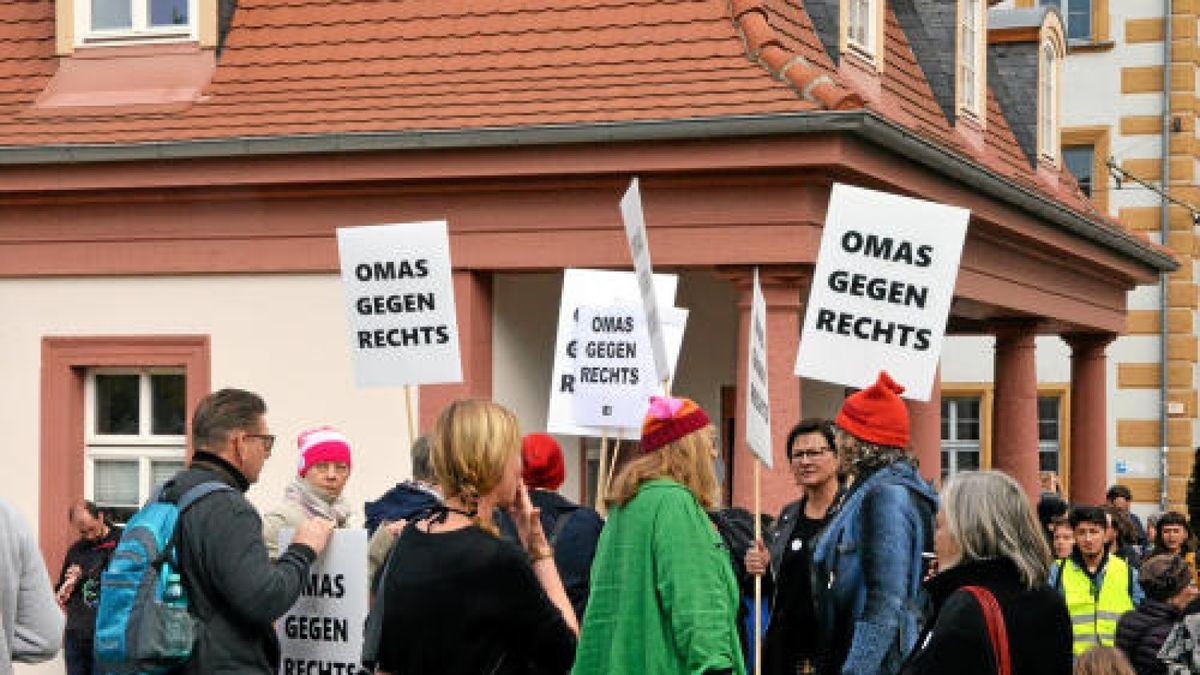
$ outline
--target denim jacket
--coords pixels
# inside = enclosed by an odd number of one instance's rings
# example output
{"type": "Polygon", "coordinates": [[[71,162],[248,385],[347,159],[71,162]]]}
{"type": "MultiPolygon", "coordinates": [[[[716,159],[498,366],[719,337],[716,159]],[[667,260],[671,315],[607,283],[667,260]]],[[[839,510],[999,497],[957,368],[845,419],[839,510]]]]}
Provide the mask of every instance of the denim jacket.
{"type": "Polygon", "coordinates": [[[834,670],[845,674],[874,673],[886,675],[898,672],[918,636],[921,613],[917,600],[923,573],[922,551],[932,550],[933,516],[937,508],[937,495],[911,464],[903,461],[888,465],[867,476],[848,493],[839,511],[819,536],[813,550],[812,585],[824,642],[830,646],[834,670]]]}

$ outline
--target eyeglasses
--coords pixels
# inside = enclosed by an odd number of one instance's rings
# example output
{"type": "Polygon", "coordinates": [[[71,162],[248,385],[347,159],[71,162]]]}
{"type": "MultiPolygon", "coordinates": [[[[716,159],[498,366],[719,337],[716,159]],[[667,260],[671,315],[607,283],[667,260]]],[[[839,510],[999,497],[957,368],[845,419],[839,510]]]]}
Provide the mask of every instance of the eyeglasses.
{"type": "Polygon", "coordinates": [[[803,459],[813,460],[817,459],[826,452],[833,452],[832,448],[826,446],[821,448],[806,450],[796,450],[790,454],[790,460],[794,462],[803,459]]]}
{"type": "Polygon", "coordinates": [[[244,435],[249,438],[257,438],[262,439],[264,445],[264,449],[268,454],[272,450],[276,437],[274,434],[260,434],[248,433],[244,435]]]}

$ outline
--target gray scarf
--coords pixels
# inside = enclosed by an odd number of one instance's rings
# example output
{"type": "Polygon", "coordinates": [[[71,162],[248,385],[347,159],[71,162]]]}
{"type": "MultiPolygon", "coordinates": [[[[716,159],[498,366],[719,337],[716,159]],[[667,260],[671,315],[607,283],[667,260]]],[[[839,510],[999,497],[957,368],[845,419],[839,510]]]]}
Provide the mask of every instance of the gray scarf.
{"type": "Polygon", "coordinates": [[[313,486],[301,477],[297,477],[286,487],[284,498],[301,506],[310,517],[321,517],[334,521],[337,527],[344,527],[349,519],[351,512],[349,505],[339,497],[335,498],[313,486]]]}

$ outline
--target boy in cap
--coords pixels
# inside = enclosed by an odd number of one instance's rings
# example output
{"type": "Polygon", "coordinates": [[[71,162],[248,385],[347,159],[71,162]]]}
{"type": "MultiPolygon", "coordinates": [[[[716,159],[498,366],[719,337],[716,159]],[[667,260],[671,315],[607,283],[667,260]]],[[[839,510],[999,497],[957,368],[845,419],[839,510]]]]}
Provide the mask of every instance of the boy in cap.
{"type": "Polygon", "coordinates": [[[919,476],[914,461],[906,449],[909,441],[908,409],[899,395],[905,389],[883,371],[873,385],[847,398],[836,418],[835,438],[841,471],[854,479],[831,521],[814,545],[812,562],[819,640],[828,646],[827,663],[820,664],[819,672],[892,674],[897,672],[917,637],[920,617],[915,601],[924,572],[922,553],[932,550],[933,520],[938,501],[930,485],[919,476]]]}

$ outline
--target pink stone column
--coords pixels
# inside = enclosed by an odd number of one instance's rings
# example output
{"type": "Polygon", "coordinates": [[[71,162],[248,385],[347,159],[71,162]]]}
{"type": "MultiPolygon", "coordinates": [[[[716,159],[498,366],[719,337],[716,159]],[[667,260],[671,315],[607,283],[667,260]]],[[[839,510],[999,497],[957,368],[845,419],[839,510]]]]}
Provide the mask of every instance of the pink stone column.
{"type": "Polygon", "coordinates": [[[941,379],[939,367],[935,373],[933,383],[928,402],[907,400],[910,417],[910,447],[913,454],[918,461],[921,475],[937,484],[941,479],[941,379]]]}
{"type": "Polygon", "coordinates": [[[1035,334],[1036,323],[1029,321],[999,323],[994,330],[996,336],[992,441],[992,467],[1006,472],[1019,482],[1033,501],[1040,493],[1038,477],[1039,468],[1035,334]]]}
{"type": "Polygon", "coordinates": [[[420,387],[418,423],[420,433],[426,433],[431,429],[438,415],[449,403],[461,398],[475,398],[490,399],[492,395],[492,278],[490,273],[470,270],[454,270],[453,279],[462,364],[463,382],[454,384],[424,385],[420,387]]]}
{"type": "MultiPolygon", "coordinates": [[[[797,492],[787,459],[785,445],[788,432],[800,418],[801,402],[801,381],[794,373],[795,359],[799,343],[802,315],[802,297],[806,297],[812,269],[789,267],[784,269],[761,268],[760,278],[767,314],[768,379],[772,429],[773,470],[761,469],[761,498],[763,512],[777,515],[782,506],[797,498],[797,492]]],[[[721,269],[723,276],[732,280],[738,289],[739,327],[737,355],[737,386],[736,433],[732,471],[734,505],[752,510],[754,497],[753,466],[757,460],[747,447],[744,439],[748,348],[753,276],[752,268],[721,269]]]]}
{"type": "Polygon", "coordinates": [[[1062,336],[1071,348],[1070,428],[1069,500],[1075,503],[1100,504],[1104,502],[1107,485],[1108,430],[1106,410],[1107,404],[1107,376],[1106,347],[1116,336],[1106,333],[1071,333],[1062,336]]]}

